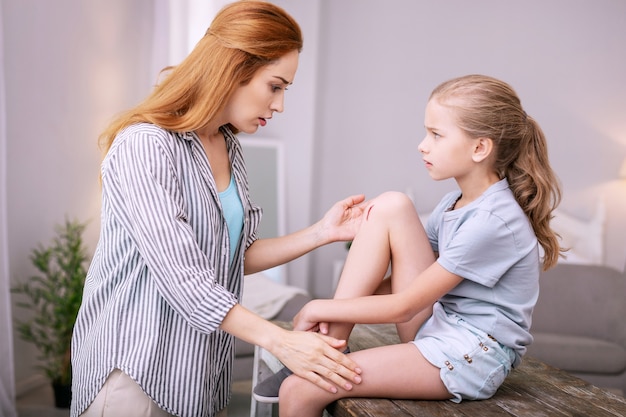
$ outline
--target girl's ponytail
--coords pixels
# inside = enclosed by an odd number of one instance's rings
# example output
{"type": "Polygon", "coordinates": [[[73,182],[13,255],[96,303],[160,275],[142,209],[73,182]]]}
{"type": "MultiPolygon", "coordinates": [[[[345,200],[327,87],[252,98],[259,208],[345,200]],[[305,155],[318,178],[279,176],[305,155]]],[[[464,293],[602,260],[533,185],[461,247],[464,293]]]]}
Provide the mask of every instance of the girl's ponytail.
{"type": "Polygon", "coordinates": [[[547,145],[543,131],[532,117],[526,116],[527,127],[520,138],[519,153],[509,166],[504,167],[504,174],[508,180],[516,199],[530,220],[538,240],[544,252],[544,270],[556,265],[561,250],[558,238],[550,226],[553,211],[561,201],[561,193],[558,180],[549,163],[547,145]]]}

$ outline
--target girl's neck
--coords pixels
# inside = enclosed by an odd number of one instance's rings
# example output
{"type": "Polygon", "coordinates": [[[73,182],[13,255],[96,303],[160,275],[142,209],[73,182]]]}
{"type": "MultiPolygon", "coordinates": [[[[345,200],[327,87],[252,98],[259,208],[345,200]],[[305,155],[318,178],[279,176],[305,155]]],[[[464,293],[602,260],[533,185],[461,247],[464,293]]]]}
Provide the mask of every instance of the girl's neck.
{"type": "Polygon", "coordinates": [[[490,187],[501,180],[495,175],[484,176],[479,179],[474,178],[463,181],[456,180],[461,190],[461,195],[454,205],[452,209],[458,209],[467,205],[478,198],[490,187]]]}

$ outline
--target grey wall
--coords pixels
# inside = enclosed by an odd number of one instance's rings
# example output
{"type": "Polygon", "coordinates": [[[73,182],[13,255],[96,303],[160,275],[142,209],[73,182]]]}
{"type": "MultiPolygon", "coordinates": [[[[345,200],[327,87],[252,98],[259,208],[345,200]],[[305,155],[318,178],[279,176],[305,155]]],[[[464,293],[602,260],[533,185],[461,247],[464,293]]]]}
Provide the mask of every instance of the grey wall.
{"type": "MultiPolygon", "coordinates": [[[[607,258],[618,268],[624,265],[625,250],[623,212],[626,207],[626,182],[617,182],[617,171],[626,154],[626,3],[621,0],[530,0],[520,3],[492,0],[432,2],[405,0],[325,0],[276,1],[292,13],[304,29],[305,43],[296,80],[286,97],[286,110],[257,135],[284,141],[286,154],[287,230],[292,232],[317,220],[334,201],[360,191],[371,197],[386,190],[412,191],[419,211],[431,210],[444,192],[455,186],[452,182],[435,183],[421,166],[417,145],[423,134],[423,110],[430,90],[446,78],[472,72],[482,72],[508,80],[518,91],[527,110],[542,124],[548,136],[552,161],[563,183],[565,194],[564,209],[583,218],[590,216],[597,199],[604,194],[610,211],[607,258]]],[[[55,0],[2,0],[7,101],[7,160],[7,195],[9,268],[12,279],[23,279],[33,271],[27,258],[33,246],[50,238],[54,226],[66,215],[91,221],[86,238],[93,249],[98,235],[99,197],[97,135],[110,118],[144,97],[155,79],[152,43],[155,0],[55,0]]],[[[309,289],[317,296],[329,296],[333,262],[346,256],[343,245],[335,244],[289,265],[289,282],[309,289]]],[[[31,366],[34,350],[16,338],[15,349],[17,389],[26,387],[36,372],[31,366]]]]}

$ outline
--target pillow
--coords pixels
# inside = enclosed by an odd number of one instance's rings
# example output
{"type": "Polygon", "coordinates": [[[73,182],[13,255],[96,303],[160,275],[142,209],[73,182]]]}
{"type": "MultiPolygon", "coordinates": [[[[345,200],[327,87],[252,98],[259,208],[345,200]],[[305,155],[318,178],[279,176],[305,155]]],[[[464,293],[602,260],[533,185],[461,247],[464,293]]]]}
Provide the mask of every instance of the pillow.
{"type": "Polygon", "coordinates": [[[602,265],[604,260],[604,237],[605,207],[603,201],[599,200],[596,207],[594,215],[589,221],[584,221],[570,215],[558,209],[553,212],[554,216],[551,222],[551,226],[555,232],[560,235],[560,245],[571,249],[564,254],[567,258],[560,258],[558,262],[565,263],[588,264],[602,265]]]}

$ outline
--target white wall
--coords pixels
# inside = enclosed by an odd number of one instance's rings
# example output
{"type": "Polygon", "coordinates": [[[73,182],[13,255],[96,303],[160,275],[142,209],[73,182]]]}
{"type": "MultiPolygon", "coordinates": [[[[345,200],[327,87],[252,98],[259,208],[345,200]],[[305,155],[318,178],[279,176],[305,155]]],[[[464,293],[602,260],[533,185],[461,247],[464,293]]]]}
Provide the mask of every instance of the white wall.
{"type": "MultiPolygon", "coordinates": [[[[9,271],[11,280],[25,279],[34,272],[29,260],[30,250],[39,243],[49,243],[55,224],[64,222],[65,216],[90,222],[85,237],[90,248],[94,248],[99,230],[99,170],[100,152],[97,146],[97,136],[114,114],[131,105],[147,94],[156,77],[150,71],[150,48],[152,36],[152,0],[113,0],[84,2],[79,0],[2,0],[4,32],[7,124],[6,160],[0,161],[7,169],[7,202],[9,271]]],[[[17,337],[15,343],[16,378],[18,391],[28,387],[37,374],[33,367],[34,348],[17,337]]],[[[24,317],[23,309],[13,308],[14,317],[24,317]]]]}
{"type": "MultiPolygon", "coordinates": [[[[286,219],[288,232],[293,232],[309,225],[318,218],[313,210],[315,206],[310,191],[315,184],[317,173],[315,171],[313,155],[319,138],[317,135],[318,123],[317,103],[319,90],[317,81],[321,50],[319,44],[320,32],[324,30],[324,22],[320,20],[320,0],[297,1],[277,0],[273,2],[284,8],[298,21],[304,36],[304,46],[300,56],[298,70],[293,84],[285,96],[285,111],[281,114],[276,114],[268,125],[257,133],[257,136],[276,138],[284,143],[286,151],[286,219]]],[[[287,275],[289,283],[304,288],[310,288],[310,273],[312,256],[305,256],[288,264],[287,275]]]]}

